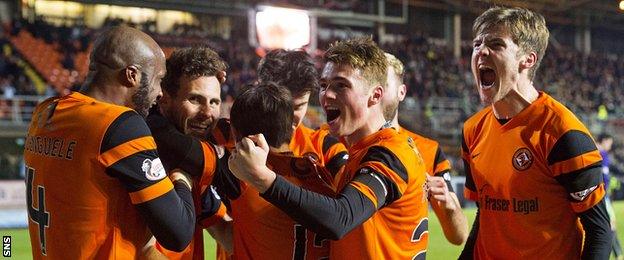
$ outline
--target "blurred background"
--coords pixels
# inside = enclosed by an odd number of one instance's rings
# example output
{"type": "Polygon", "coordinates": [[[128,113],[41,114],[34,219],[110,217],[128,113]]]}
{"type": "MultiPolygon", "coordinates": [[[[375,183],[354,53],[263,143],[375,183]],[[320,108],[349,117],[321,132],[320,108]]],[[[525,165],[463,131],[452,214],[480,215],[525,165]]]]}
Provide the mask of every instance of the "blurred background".
{"type": "MultiPolygon", "coordinates": [[[[219,52],[229,65],[227,81],[222,87],[223,116],[228,117],[232,99],[240,87],[254,80],[257,63],[267,50],[274,48],[302,48],[318,59],[330,42],[355,36],[370,35],[387,51],[396,55],[406,66],[405,82],[408,87],[408,98],[401,104],[400,121],[407,128],[439,141],[453,165],[457,192],[463,190],[463,171],[459,153],[460,136],[463,120],[481,108],[470,69],[472,23],[479,14],[493,5],[520,6],[540,12],[545,16],[551,33],[549,47],[536,77],[535,87],[552,95],[575,113],[588,127],[593,134],[609,133],[616,138],[611,154],[611,185],[614,199],[624,199],[624,190],[620,188],[624,173],[624,105],[624,1],[608,0],[573,0],[481,1],[459,0],[430,1],[426,0],[356,0],[228,1],[156,0],[68,1],[28,0],[14,1],[0,0],[0,227],[17,227],[26,225],[24,174],[22,154],[24,141],[33,108],[40,101],[53,95],[65,95],[80,88],[88,69],[88,55],[94,38],[102,29],[112,25],[125,24],[138,28],[151,35],[168,56],[175,48],[206,44],[219,52]]],[[[324,122],[324,113],[315,105],[310,108],[305,124],[314,128],[324,122]]],[[[317,97],[312,97],[313,104],[318,104],[317,97]]]]}

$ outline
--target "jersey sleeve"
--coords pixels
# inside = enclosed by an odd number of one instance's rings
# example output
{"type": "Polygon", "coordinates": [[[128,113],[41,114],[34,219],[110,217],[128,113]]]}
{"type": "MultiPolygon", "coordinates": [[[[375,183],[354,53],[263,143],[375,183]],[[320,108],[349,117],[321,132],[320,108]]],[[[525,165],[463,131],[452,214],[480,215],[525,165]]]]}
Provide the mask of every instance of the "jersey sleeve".
{"type": "Polygon", "coordinates": [[[325,135],[323,139],[322,149],[324,160],[325,158],[324,164],[326,169],[335,177],[338,172],[347,161],[349,157],[346,147],[336,138],[329,135],[325,135]]]}
{"type": "Polygon", "coordinates": [[[434,171],[433,174],[435,176],[443,176],[444,174],[445,173],[450,172],[451,166],[450,162],[446,157],[445,153],[443,152],[439,146],[437,146],[436,153],[433,166],[434,171]]]}
{"type": "Polygon", "coordinates": [[[202,150],[203,162],[204,167],[203,167],[201,180],[200,181],[200,185],[205,186],[211,184],[214,176],[217,170],[218,164],[217,165],[218,159],[218,155],[215,147],[211,144],[207,142],[203,141],[200,142],[202,150]]]}
{"type": "Polygon", "coordinates": [[[462,134],[461,155],[464,167],[464,171],[466,178],[464,192],[464,197],[474,201],[478,201],[478,195],[474,180],[472,174],[470,164],[471,166],[471,157],[469,149],[466,141],[465,128],[462,134]]]}
{"type": "Polygon", "coordinates": [[[549,168],[555,179],[565,188],[568,193],[568,198],[574,211],[578,213],[588,210],[601,201],[605,194],[601,165],[602,159],[593,139],[587,132],[579,130],[569,130],[556,140],[549,153],[547,159],[549,168]]]}
{"type": "Polygon", "coordinates": [[[437,145],[436,153],[433,164],[433,175],[438,177],[442,177],[445,181],[450,192],[454,192],[451,181],[451,177],[450,172],[451,166],[450,162],[446,157],[445,153],[441,149],[439,145],[437,145]]]}
{"type": "MultiPolygon", "coordinates": [[[[356,177],[360,175],[374,173],[373,176],[378,178],[380,183],[385,183],[384,188],[384,196],[383,200],[385,205],[389,204],[400,198],[407,188],[408,176],[407,170],[399,158],[386,148],[379,146],[375,146],[368,149],[367,153],[362,159],[360,163],[359,169],[355,176],[356,177]]],[[[355,180],[349,183],[349,184],[370,199],[378,209],[382,206],[377,204],[380,200],[379,193],[372,189],[367,185],[361,182],[355,180]]]]}
{"type": "Polygon", "coordinates": [[[235,146],[234,134],[232,134],[231,125],[229,119],[224,118],[220,118],[217,122],[216,127],[212,130],[210,135],[208,136],[208,140],[215,144],[223,146],[228,149],[232,150],[235,146]]]}
{"type": "Polygon", "coordinates": [[[221,197],[218,195],[214,186],[210,185],[201,195],[201,206],[200,213],[197,218],[198,224],[203,228],[207,228],[213,225],[224,218],[227,212],[226,206],[224,204],[221,200],[221,197]]]}
{"type": "Polygon", "coordinates": [[[98,159],[101,164],[105,166],[109,175],[119,179],[129,192],[131,200],[133,204],[139,204],[156,198],[172,190],[173,186],[172,182],[166,177],[166,172],[158,156],[156,149],[156,145],[145,122],[142,117],[133,111],[129,111],[120,115],[108,128],[101,144],[98,159]]]}

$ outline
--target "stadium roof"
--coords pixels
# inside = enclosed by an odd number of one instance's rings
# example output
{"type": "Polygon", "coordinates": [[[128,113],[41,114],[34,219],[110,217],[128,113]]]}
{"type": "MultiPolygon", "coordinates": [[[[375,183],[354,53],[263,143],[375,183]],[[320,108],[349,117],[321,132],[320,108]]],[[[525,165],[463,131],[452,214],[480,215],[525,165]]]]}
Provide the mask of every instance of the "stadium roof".
{"type": "MultiPolygon", "coordinates": [[[[495,0],[485,1],[463,0],[445,0],[441,1],[423,0],[409,0],[410,5],[415,6],[443,10],[474,13],[475,15],[479,14],[489,7],[497,5],[504,6],[513,6],[524,7],[541,13],[546,16],[548,21],[563,24],[572,24],[581,25],[588,21],[593,25],[598,25],[618,29],[624,29],[624,12],[618,9],[618,5],[619,1],[613,0],[495,0]]],[[[391,0],[395,3],[399,3],[403,0],[391,0]]]]}

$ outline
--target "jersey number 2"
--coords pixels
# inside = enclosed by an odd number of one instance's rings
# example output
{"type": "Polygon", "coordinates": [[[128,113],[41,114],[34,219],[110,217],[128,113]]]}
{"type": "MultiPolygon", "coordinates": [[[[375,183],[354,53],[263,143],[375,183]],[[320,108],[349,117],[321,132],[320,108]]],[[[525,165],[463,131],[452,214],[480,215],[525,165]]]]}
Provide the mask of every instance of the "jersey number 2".
{"type": "Polygon", "coordinates": [[[35,169],[30,167],[26,166],[27,172],[27,196],[28,212],[30,219],[34,222],[38,224],[40,246],[42,254],[46,256],[46,245],[45,228],[49,227],[50,217],[50,213],[46,211],[45,204],[45,187],[37,185],[36,193],[38,197],[38,205],[36,209],[33,200],[33,193],[35,193],[35,190],[33,190],[33,181],[35,173],[35,169]]]}

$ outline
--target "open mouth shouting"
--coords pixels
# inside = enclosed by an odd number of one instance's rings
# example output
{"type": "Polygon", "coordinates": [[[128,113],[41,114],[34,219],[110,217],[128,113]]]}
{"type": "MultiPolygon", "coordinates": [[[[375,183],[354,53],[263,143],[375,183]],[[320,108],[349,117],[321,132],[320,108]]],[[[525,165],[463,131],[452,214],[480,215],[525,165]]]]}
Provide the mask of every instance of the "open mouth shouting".
{"type": "Polygon", "coordinates": [[[479,73],[480,83],[479,85],[481,89],[486,90],[491,88],[494,86],[496,79],[496,75],[497,77],[495,70],[487,66],[483,65],[479,67],[479,73]]]}
{"type": "Polygon", "coordinates": [[[331,125],[335,123],[339,120],[341,113],[339,109],[335,107],[329,106],[325,106],[324,108],[326,115],[328,124],[331,125]]]}

